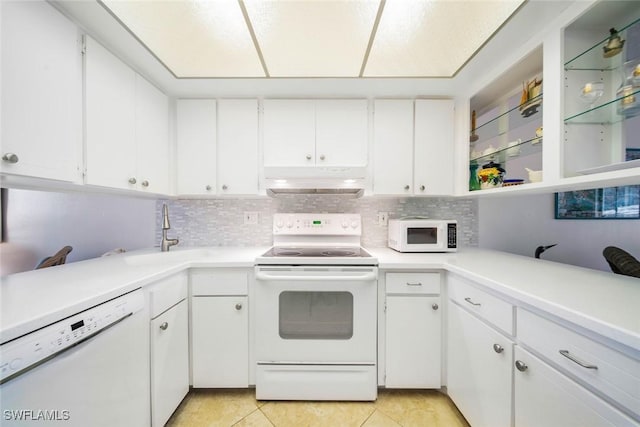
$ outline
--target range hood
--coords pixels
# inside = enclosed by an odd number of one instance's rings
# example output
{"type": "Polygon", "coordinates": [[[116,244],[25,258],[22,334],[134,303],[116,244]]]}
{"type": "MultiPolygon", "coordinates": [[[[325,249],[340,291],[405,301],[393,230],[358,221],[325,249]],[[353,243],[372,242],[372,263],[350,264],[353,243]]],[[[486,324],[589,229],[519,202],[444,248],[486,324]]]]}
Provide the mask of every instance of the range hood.
{"type": "Polygon", "coordinates": [[[356,198],[363,196],[366,173],[366,167],[315,167],[264,167],[265,185],[269,196],[276,197],[280,195],[293,194],[338,195],[342,195],[356,198]]]}

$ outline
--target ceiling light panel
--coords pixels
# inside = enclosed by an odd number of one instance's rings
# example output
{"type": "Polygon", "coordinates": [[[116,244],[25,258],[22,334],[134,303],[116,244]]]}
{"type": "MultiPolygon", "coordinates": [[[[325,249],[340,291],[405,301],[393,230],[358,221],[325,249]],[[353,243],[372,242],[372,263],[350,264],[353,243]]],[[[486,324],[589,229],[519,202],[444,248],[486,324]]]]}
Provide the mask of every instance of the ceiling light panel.
{"type": "Polygon", "coordinates": [[[103,0],[103,2],[122,23],[145,44],[154,55],[178,77],[265,77],[264,71],[237,0],[192,0],[168,1],[138,0],[134,1],[118,0],[103,0]]]}
{"type": "Polygon", "coordinates": [[[364,72],[365,77],[452,77],[520,6],[524,0],[386,0],[384,8],[364,72]]]}
{"type": "Polygon", "coordinates": [[[358,77],[379,6],[379,0],[243,0],[248,16],[253,28],[270,76],[275,77],[358,77]]]}

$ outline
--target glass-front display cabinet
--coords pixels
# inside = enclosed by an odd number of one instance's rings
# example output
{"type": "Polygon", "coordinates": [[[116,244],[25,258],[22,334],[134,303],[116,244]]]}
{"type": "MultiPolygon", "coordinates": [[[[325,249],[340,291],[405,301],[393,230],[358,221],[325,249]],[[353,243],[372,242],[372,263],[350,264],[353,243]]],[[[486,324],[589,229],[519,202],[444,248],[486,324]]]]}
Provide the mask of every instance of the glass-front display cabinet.
{"type": "Polygon", "coordinates": [[[625,170],[630,174],[638,173],[632,169],[640,166],[640,2],[626,1],[600,1],[567,27],[564,32],[564,116],[563,177],[581,176],[617,170],[625,170]]]}
{"type": "Polygon", "coordinates": [[[542,48],[541,46],[493,82],[470,99],[471,130],[469,137],[469,191],[486,190],[539,182],[543,179],[542,163],[543,137],[542,116],[543,104],[542,59],[542,48]]]}

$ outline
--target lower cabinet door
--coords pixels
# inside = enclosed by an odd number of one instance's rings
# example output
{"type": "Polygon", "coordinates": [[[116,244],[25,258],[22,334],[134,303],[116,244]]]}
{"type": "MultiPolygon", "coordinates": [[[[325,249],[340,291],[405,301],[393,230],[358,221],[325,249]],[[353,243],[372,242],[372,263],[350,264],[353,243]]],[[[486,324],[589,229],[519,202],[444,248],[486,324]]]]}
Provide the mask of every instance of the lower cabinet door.
{"type": "Polygon", "coordinates": [[[441,379],[441,320],[440,297],[410,296],[388,296],[386,300],[386,329],[385,384],[386,388],[440,388],[442,384],[441,379]]]}
{"type": "Polygon", "coordinates": [[[163,426],[178,406],[188,391],[189,387],[188,325],[188,310],[187,301],[183,300],[151,321],[151,388],[152,426],[163,426]]]}
{"type": "Polygon", "coordinates": [[[249,376],[248,346],[249,342],[248,331],[248,298],[244,296],[205,296],[192,298],[192,380],[194,388],[248,388],[249,376]]]}
{"type": "Polygon", "coordinates": [[[635,422],[604,401],[528,352],[516,345],[515,350],[515,372],[514,376],[515,396],[515,427],[589,427],[614,426],[638,426],[640,423],[635,422]]]}
{"type": "Polygon", "coordinates": [[[507,427],[511,425],[513,343],[508,339],[483,322],[454,303],[449,302],[448,315],[447,386],[448,394],[472,427],[507,427]]]}

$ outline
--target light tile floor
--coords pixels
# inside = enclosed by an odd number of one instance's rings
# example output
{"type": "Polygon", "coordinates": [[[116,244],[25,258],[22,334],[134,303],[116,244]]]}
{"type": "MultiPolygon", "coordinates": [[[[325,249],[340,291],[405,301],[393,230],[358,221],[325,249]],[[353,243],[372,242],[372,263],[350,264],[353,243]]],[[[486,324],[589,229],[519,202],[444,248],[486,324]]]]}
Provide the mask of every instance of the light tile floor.
{"type": "Polygon", "coordinates": [[[448,397],[440,392],[429,390],[379,390],[378,399],[374,402],[309,402],[287,401],[256,401],[254,389],[230,390],[208,389],[210,390],[191,390],[166,426],[177,427],[221,426],[254,427],[374,427],[470,427],[448,397]]]}

